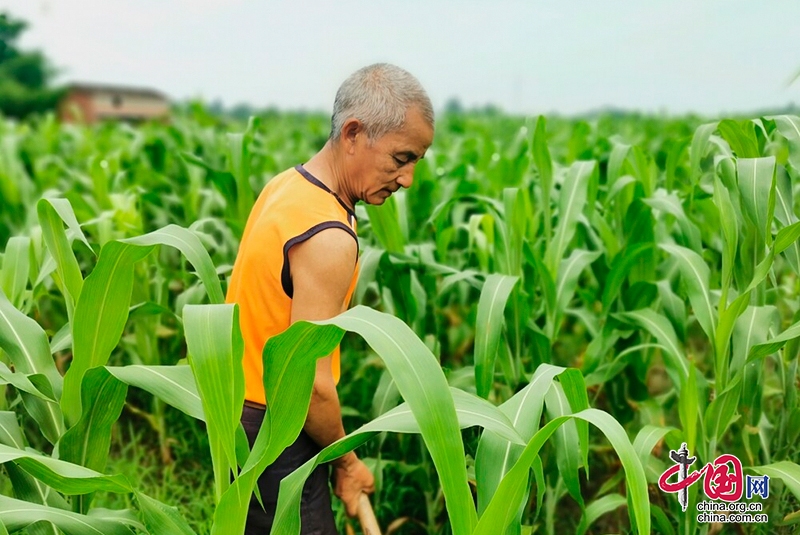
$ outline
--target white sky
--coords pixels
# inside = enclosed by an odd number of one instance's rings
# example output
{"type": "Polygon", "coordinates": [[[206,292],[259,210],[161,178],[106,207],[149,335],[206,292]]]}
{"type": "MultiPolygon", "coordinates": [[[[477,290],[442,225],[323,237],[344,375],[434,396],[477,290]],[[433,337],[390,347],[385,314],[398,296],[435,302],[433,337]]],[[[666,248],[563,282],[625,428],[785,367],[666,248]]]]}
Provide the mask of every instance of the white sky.
{"type": "Polygon", "coordinates": [[[456,96],[467,106],[494,103],[513,113],[579,113],[607,106],[653,112],[718,114],[751,111],[800,102],[800,81],[789,83],[800,68],[799,0],[461,0],[370,1],[366,0],[0,0],[0,8],[32,23],[21,45],[41,49],[63,73],[59,81],[107,82],[156,88],[177,99],[199,96],[209,101],[220,99],[228,106],[244,101],[254,105],[329,110],[337,87],[350,72],[375,61],[387,61],[404,67],[420,79],[438,108],[456,96]]]}

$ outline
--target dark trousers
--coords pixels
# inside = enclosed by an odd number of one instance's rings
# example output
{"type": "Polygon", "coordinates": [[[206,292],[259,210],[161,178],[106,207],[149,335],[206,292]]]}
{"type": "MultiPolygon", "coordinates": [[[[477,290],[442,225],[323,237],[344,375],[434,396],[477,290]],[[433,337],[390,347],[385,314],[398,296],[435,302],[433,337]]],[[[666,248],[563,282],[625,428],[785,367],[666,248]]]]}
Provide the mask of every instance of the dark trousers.
{"type": "MultiPolygon", "coordinates": [[[[258,486],[264,506],[263,510],[254,494],[251,498],[244,535],[269,535],[275,516],[280,481],[318,453],[321,448],[302,430],[296,441],[282,452],[273,464],[268,467],[258,480],[258,486]]],[[[317,467],[308,478],[304,487],[301,504],[301,535],[338,535],[331,507],[328,466],[324,464],[317,467]]],[[[242,414],[241,420],[251,448],[252,448],[265,415],[265,411],[245,405],[242,414]]]]}

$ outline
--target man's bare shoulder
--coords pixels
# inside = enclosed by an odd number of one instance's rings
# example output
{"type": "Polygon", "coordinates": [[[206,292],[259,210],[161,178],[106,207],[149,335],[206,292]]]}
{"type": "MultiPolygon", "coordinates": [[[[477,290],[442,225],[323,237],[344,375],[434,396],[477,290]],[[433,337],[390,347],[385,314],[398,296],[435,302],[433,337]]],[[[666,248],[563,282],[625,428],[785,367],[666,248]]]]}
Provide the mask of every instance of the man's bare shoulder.
{"type": "Polygon", "coordinates": [[[358,245],[352,234],[342,228],[332,227],[320,231],[307,240],[292,247],[289,253],[290,269],[295,291],[307,287],[318,291],[320,287],[324,287],[332,293],[337,295],[341,293],[343,298],[351,282],[354,271],[358,253],[358,245]]]}

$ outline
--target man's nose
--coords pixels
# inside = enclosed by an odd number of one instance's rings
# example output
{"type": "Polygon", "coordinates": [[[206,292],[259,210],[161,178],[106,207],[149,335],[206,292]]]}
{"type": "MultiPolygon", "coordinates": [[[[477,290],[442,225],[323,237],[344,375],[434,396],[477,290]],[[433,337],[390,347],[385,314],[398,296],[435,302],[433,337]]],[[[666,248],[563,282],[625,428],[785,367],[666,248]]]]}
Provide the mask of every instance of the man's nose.
{"type": "Polygon", "coordinates": [[[413,178],[414,174],[415,164],[413,164],[406,167],[397,179],[397,183],[404,188],[410,188],[413,182],[413,178]]]}

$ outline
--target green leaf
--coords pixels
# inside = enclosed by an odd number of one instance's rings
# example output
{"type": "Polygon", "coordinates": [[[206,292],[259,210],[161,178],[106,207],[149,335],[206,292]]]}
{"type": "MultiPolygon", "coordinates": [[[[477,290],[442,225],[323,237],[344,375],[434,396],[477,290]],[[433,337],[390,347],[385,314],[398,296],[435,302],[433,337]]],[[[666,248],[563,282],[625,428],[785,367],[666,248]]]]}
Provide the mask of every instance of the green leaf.
{"type": "MultiPolygon", "coordinates": [[[[67,510],[71,509],[69,504],[58,493],[47,487],[39,481],[30,476],[13,463],[6,463],[4,466],[14,490],[14,494],[17,499],[67,510]]],[[[18,424],[17,415],[13,412],[0,412],[0,443],[19,449],[25,449],[25,443],[21,429],[18,424]]],[[[28,528],[27,532],[31,535],[59,535],[58,530],[51,524],[43,522],[28,528]]]]}
{"type": "Polygon", "coordinates": [[[661,243],[660,247],[676,259],[695,315],[714,348],[716,344],[716,327],[717,323],[716,310],[712,304],[709,286],[710,270],[699,254],[687,248],[681,246],[661,243]]]}
{"type": "Polygon", "coordinates": [[[127,320],[133,282],[133,264],[145,257],[152,251],[152,247],[133,247],[112,240],[102,248],[98,262],[91,274],[87,278],[80,298],[77,303],[75,317],[73,321],[73,359],[71,365],[64,378],[64,391],[61,400],[62,409],[69,422],[76,423],[81,414],[80,386],[84,375],[91,368],[105,365],[113,349],[117,346],[127,320]]]}
{"type": "Polygon", "coordinates": [[[152,366],[130,365],[121,367],[113,367],[109,366],[105,368],[120,381],[128,385],[143,389],[166,403],[199,420],[205,421],[202,404],[191,368],[187,365],[165,366],[152,366]]]}
{"type": "MultiPolygon", "coordinates": [[[[578,281],[581,273],[598,258],[602,253],[598,251],[588,251],[580,249],[573,250],[568,258],[561,261],[557,275],[556,286],[556,322],[563,315],[569,306],[578,285],[578,281]]],[[[559,325],[555,325],[553,329],[558,329],[559,325]]]]}
{"type": "Polygon", "coordinates": [[[785,330],[779,335],[764,343],[751,346],[747,361],[750,362],[774,353],[780,349],[789,341],[800,337],[800,322],[797,322],[785,330]]]}
{"type": "MultiPolygon", "coordinates": [[[[580,483],[578,473],[581,462],[581,452],[578,446],[580,443],[577,429],[574,421],[568,421],[555,430],[555,448],[558,471],[569,493],[583,509],[584,501],[580,491],[580,483]]],[[[548,415],[552,420],[572,413],[565,395],[560,384],[553,382],[545,396],[545,401],[548,415]]]]}
{"type": "Polygon", "coordinates": [[[212,304],[223,304],[225,300],[220,281],[212,260],[208,252],[202,244],[196,233],[176,225],[168,225],[158,230],[138,237],[121,240],[122,243],[147,247],[157,245],[167,245],[179,250],[194,268],[203,284],[212,304]]]}
{"type": "Polygon", "coordinates": [[[0,385],[11,384],[20,391],[25,392],[42,400],[47,402],[56,403],[51,388],[45,388],[47,393],[42,392],[30,379],[30,377],[39,377],[43,383],[49,386],[49,382],[43,375],[37,374],[28,375],[21,373],[14,373],[0,360],[0,385]]]}
{"type": "Polygon", "coordinates": [[[127,385],[119,381],[104,368],[89,369],[85,375],[81,391],[83,412],[79,421],[60,438],[59,445],[59,455],[62,460],[83,466],[102,473],[105,469],[110,446],[112,426],[120,416],[127,391],[127,385]]]}
{"type": "Polygon", "coordinates": [[[739,404],[742,388],[742,374],[735,377],[725,390],[718,394],[705,411],[704,420],[704,426],[707,440],[715,444],[719,443],[724,434],[733,420],[735,412],[739,404]]]}
{"type": "Polygon", "coordinates": [[[674,329],[668,319],[651,309],[641,309],[634,311],[616,314],[612,315],[621,321],[640,326],[654,336],[667,351],[663,354],[667,370],[675,386],[681,389],[689,373],[689,364],[678,342],[674,329]]]}
{"type": "Polygon", "coordinates": [[[402,233],[396,201],[393,197],[388,197],[381,206],[371,205],[366,205],[370,225],[374,234],[378,241],[385,250],[391,253],[403,253],[406,243],[406,239],[402,233]]]}
{"type": "Polygon", "coordinates": [[[11,237],[6,244],[0,275],[0,290],[4,293],[15,308],[20,308],[23,300],[23,294],[27,286],[30,270],[30,258],[31,240],[27,237],[11,237]]]}
{"type": "Polygon", "coordinates": [[[609,269],[609,273],[603,288],[603,292],[601,300],[603,305],[603,312],[607,314],[612,304],[620,295],[620,291],[625,280],[628,276],[632,267],[637,264],[640,256],[653,248],[653,243],[635,243],[627,247],[616,256],[614,258],[609,269]]]}
{"type": "MultiPolygon", "coordinates": [[[[420,433],[420,425],[409,405],[404,403],[368,423],[347,436],[324,449],[320,453],[287,477],[281,482],[274,533],[293,535],[299,533],[300,523],[300,501],[305,480],[319,464],[333,460],[354,449],[380,432],[420,433]]],[[[523,441],[500,410],[481,398],[455,388],[450,388],[461,428],[480,426],[497,433],[516,444],[525,445],[523,441]]]]}
{"type": "MultiPolygon", "coordinates": [[[[776,176],[776,189],[775,216],[785,228],[791,225],[798,220],[793,211],[793,203],[792,184],[787,172],[783,168],[779,167],[776,176]]],[[[794,269],[796,274],[800,275],[800,241],[795,241],[785,250],[784,254],[790,264],[794,269]]]]}
{"type": "Polygon", "coordinates": [[[690,363],[689,371],[686,383],[682,389],[678,404],[679,417],[687,444],[690,451],[694,451],[697,443],[697,422],[701,412],[697,382],[697,377],[698,373],[694,364],[690,363]]]}
{"type": "Polygon", "coordinates": [[[586,507],[576,531],[577,535],[584,535],[588,529],[590,525],[602,516],[615,510],[627,504],[626,498],[619,494],[614,493],[603,496],[592,502],[586,507]]]}
{"type": "MultiPolygon", "coordinates": [[[[453,398],[460,429],[477,426],[491,431],[512,443],[524,446],[526,443],[515,429],[508,418],[500,409],[484,399],[454,387],[450,387],[450,392],[453,398]]],[[[420,426],[407,402],[402,404],[382,414],[380,420],[381,431],[421,434],[420,426]]]]}
{"type": "MultiPolygon", "coordinates": [[[[503,477],[519,457],[524,448],[486,429],[482,435],[478,445],[475,463],[478,497],[478,511],[482,514],[498,487],[503,477]]],[[[523,440],[529,441],[539,428],[545,395],[556,376],[564,372],[565,368],[542,364],[536,370],[529,384],[502,405],[500,409],[508,418],[523,440]]]]}
{"type": "MultiPolygon", "coordinates": [[[[559,376],[559,382],[573,414],[589,408],[590,408],[586,384],[585,380],[581,371],[575,368],[569,368],[559,376]]],[[[589,478],[589,465],[588,461],[589,445],[589,432],[588,423],[581,420],[574,421],[578,434],[578,438],[581,456],[581,461],[580,466],[584,467],[589,478]]]]}
{"type": "MultiPolygon", "coordinates": [[[[650,425],[645,425],[637,434],[632,446],[636,452],[642,466],[647,470],[651,453],[656,444],[662,440],[666,435],[675,429],[671,427],[658,427],[650,425]]],[[[651,482],[655,482],[655,479],[647,478],[651,482]]]]}
{"type": "Polygon", "coordinates": [[[796,243],[800,237],[800,220],[790,225],[779,230],[774,245],[776,254],[781,253],[790,247],[796,244],[796,243]]]}
{"type": "Polygon", "coordinates": [[[248,126],[248,130],[243,133],[227,133],[229,153],[230,153],[229,169],[232,175],[235,177],[237,192],[236,198],[238,215],[241,221],[245,221],[254,203],[254,192],[249,182],[250,176],[250,157],[249,142],[252,137],[252,128],[257,124],[251,122],[248,126]]]}
{"type": "Polygon", "coordinates": [[[544,225],[544,235],[546,240],[550,240],[552,229],[552,220],[550,199],[552,190],[553,178],[553,173],[551,157],[547,144],[546,123],[545,117],[540,115],[537,119],[531,145],[531,152],[533,157],[533,161],[539,173],[539,183],[542,191],[541,198],[541,210],[543,215],[544,225]]]}
{"type": "Polygon", "coordinates": [[[774,156],[760,158],[737,158],[737,173],[740,193],[745,214],[755,227],[761,242],[769,244],[771,237],[771,228],[775,202],[776,176],[776,164],[774,156]]]}
{"type": "MultiPolygon", "coordinates": [[[[463,447],[454,402],[443,373],[436,359],[408,327],[396,318],[360,306],[329,320],[315,323],[325,326],[334,326],[358,333],[384,361],[400,391],[416,418],[440,479],[454,535],[470,535],[476,522],[476,514],[468,486],[463,447]],[[434,412],[429,407],[438,407],[434,412]]],[[[299,516],[295,517],[292,507],[283,498],[285,491],[282,484],[277,513],[276,533],[296,533],[299,528],[299,516]]],[[[340,456],[354,444],[346,440],[322,451],[337,451],[340,456]]],[[[362,443],[362,435],[353,439],[356,445],[362,443]]],[[[300,471],[313,464],[316,459],[312,459],[300,471]]],[[[275,409],[276,414],[286,414],[275,409]]],[[[293,325],[286,333],[293,332],[293,325]]],[[[292,333],[295,338],[300,331],[292,333]]],[[[285,337],[282,335],[269,340],[285,337]]]]}
{"type": "Polygon", "coordinates": [[[800,118],[796,116],[788,115],[770,117],[774,120],[778,130],[787,140],[789,144],[789,161],[796,170],[800,171],[800,118]]]}
{"type": "Polygon", "coordinates": [[[519,279],[508,275],[493,274],[488,276],[481,292],[478,304],[475,334],[475,372],[477,392],[480,397],[486,398],[491,390],[493,382],[495,362],[504,325],[504,310],[512,290],[519,279]]]}
{"type": "Polygon", "coordinates": [[[725,119],[719,123],[718,128],[722,136],[728,143],[739,160],[746,158],[757,158],[759,155],[758,146],[753,123],[748,122],[743,126],[735,120],[729,119],[725,119]]]}
{"type": "Polygon", "coordinates": [[[141,518],[150,535],[196,535],[183,518],[175,507],[166,505],[142,493],[137,491],[135,495],[141,510],[141,518]]]}
{"type": "Polygon", "coordinates": [[[102,490],[112,492],[130,492],[131,488],[126,478],[122,475],[108,476],[84,467],[29,451],[25,451],[0,444],[0,464],[13,461],[29,474],[58,491],[68,495],[85,494],[102,490]]]}
{"type": "Polygon", "coordinates": [[[466,468],[463,461],[464,453],[454,405],[443,373],[438,362],[428,349],[405,324],[396,318],[359,306],[330,320],[318,323],[322,325],[333,325],[360,334],[378,355],[383,358],[395,381],[402,396],[409,404],[420,425],[423,438],[439,475],[447,509],[451,520],[454,535],[465,535],[471,533],[476,521],[475,511],[467,482],[466,468]],[[431,411],[429,407],[436,407],[437,411],[431,411]]]}
{"type": "Polygon", "coordinates": [[[376,418],[396,406],[400,399],[400,395],[396,385],[391,377],[391,374],[385,369],[381,376],[373,397],[372,410],[372,419],[376,418]]]}
{"type": "Polygon", "coordinates": [[[722,275],[723,299],[722,306],[727,308],[727,289],[731,286],[738,244],[739,222],[737,218],[735,209],[732,202],[730,194],[718,176],[714,176],[714,203],[717,207],[719,211],[720,224],[724,241],[723,244],[722,275]]]}
{"type": "Polygon", "coordinates": [[[626,485],[633,508],[629,513],[641,534],[650,534],[650,508],[646,481],[644,471],[623,428],[608,414],[595,409],[587,409],[575,415],[560,417],[550,422],[537,432],[528,444],[519,459],[503,480],[496,493],[481,517],[473,535],[490,535],[504,532],[514,516],[528,480],[528,473],[542,446],[558,427],[573,418],[579,418],[593,424],[601,430],[617,452],[626,474],[626,485]]]}
{"type": "Polygon", "coordinates": [[[219,281],[210,258],[197,237],[193,232],[171,225],[161,229],[138,237],[106,243],[101,252],[97,265],[87,279],[80,299],[76,308],[76,317],[73,323],[73,361],[64,379],[64,395],[61,401],[63,410],[71,422],[75,422],[81,413],[79,389],[83,374],[91,368],[105,365],[112,351],[118,344],[129,314],[129,308],[133,284],[134,264],[148,256],[156,245],[169,245],[181,251],[197,270],[212,301],[222,303],[224,300],[219,281]]]}
{"type": "Polygon", "coordinates": [[[43,237],[48,249],[56,263],[56,269],[62,286],[69,319],[72,321],[74,310],[82,289],[83,281],[81,271],[66,234],[63,221],[55,207],[55,206],[68,201],[56,199],[41,199],[36,206],[43,237]]]}
{"type": "Polygon", "coordinates": [[[691,172],[692,180],[693,184],[697,184],[702,176],[701,162],[708,151],[709,140],[714,131],[717,129],[718,123],[715,122],[702,125],[697,128],[693,136],[690,148],[691,172]]]}
{"type": "MultiPolygon", "coordinates": [[[[29,379],[38,374],[43,375],[50,384],[53,395],[57,399],[61,392],[62,381],[51,356],[46,334],[37,323],[14,308],[0,290],[0,348],[8,355],[15,367],[16,373],[27,375],[29,379]]],[[[45,438],[54,445],[65,429],[62,415],[57,404],[41,399],[35,395],[25,399],[26,407],[39,425],[45,438]]]]}
{"type": "Polygon", "coordinates": [[[244,372],[242,366],[244,345],[239,326],[238,307],[232,304],[214,305],[187,305],[183,311],[189,361],[202,402],[211,446],[215,477],[216,497],[218,502],[229,485],[231,471],[236,469],[235,432],[239,426],[244,400],[244,372]]]}
{"type": "Polygon", "coordinates": [[[51,522],[67,535],[130,535],[131,533],[126,521],[110,518],[104,518],[97,515],[88,516],[11,498],[0,495],[0,520],[6,529],[12,532],[21,530],[36,522],[43,521],[51,522]]]}
{"type": "Polygon", "coordinates": [[[800,465],[787,461],[781,461],[772,464],[746,468],[762,475],[766,475],[772,478],[780,479],[792,493],[796,498],[800,499],[800,465]]]}
{"type": "Polygon", "coordinates": [[[252,492],[260,475],[299,434],[305,422],[315,375],[317,359],[329,355],[341,339],[343,332],[340,328],[331,325],[320,328],[303,321],[293,324],[281,334],[270,338],[263,349],[263,382],[267,400],[267,412],[252,449],[239,475],[222,496],[215,512],[212,534],[226,535],[243,531],[252,492]]]}
{"type": "Polygon", "coordinates": [[[567,248],[575,233],[578,219],[584,208],[587,200],[589,182],[597,171],[597,167],[595,161],[578,161],[571,166],[560,192],[559,205],[559,217],[552,241],[548,244],[545,256],[545,263],[553,276],[554,276],[567,248]]]}

